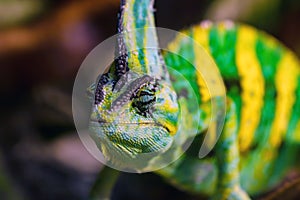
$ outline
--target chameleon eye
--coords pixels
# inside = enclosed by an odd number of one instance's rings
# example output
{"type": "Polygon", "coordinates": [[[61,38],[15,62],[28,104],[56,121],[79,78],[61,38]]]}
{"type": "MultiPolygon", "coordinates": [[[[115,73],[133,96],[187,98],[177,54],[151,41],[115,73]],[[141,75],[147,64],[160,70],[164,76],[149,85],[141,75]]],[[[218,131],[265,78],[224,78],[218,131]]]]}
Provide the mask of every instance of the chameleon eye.
{"type": "Polygon", "coordinates": [[[148,88],[143,88],[138,91],[135,96],[133,102],[132,106],[135,108],[140,115],[146,116],[149,114],[150,114],[151,107],[152,107],[156,100],[155,94],[155,90],[150,87],[148,88]]]}

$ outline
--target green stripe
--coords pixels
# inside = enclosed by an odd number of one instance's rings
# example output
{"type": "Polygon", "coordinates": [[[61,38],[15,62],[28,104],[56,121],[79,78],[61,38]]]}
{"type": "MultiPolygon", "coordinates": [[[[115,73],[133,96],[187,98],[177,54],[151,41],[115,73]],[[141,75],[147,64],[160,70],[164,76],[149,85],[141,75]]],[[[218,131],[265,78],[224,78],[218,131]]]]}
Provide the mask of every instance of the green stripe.
{"type": "Polygon", "coordinates": [[[143,70],[143,72],[147,73],[147,70],[145,64],[145,55],[143,50],[144,46],[144,40],[146,36],[145,33],[144,29],[146,24],[146,18],[148,14],[147,8],[149,5],[149,0],[145,0],[141,1],[137,0],[134,2],[133,9],[135,25],[135,29],[136,28],[140,30],[136,32],[136,40],[138,51],[138,59],[143,70]]]}
{"type": "MultiPolygon", "coordinates": [[[[190,41],[186,42],[188,41],[181,40],[179,45],[178,43],[179,48],[180,47],[176,53],[179,55],[173,55],[173,59],[178,61],[173,63],[175,64],[173,66],[171,62],[169,66],[178,71],[184,76],[186,80],[188,80],[194,91],[198,100],[198,103],[200,103],[200,95],[198,86],[196,81],[194,80],[197,80],[197,75],[196,70],[193,64],[194,63],[190,63],[186,60],[193,61],[195,61],[195,54],[193,49],[193,43],[190,41]]],[[[181,82],[175,82],[177,81],[173,82],[172,83],[176,91],[179,95],[186,93],[182,90],[186,90],[185,85],[181,85],[181,82]],[[177,91],[178,88],[178,93],[177,91]]],[[[188,33],[189,37],[193,38],[193,33],[191,29],[188,33]]]]}
{"type": "Polygon", "coordinates": [[[241,104],[242,104],[240,86],[240,81],[236,64],[236,49],[235,49],[237,37],[237,27],[235,26],[232,28],[222,32],[219,28],[218,25],[214,25],[211,30],[209,36],[209,41],[210,51],[217,65],[224,80],[227,90],[227,94],[234,102],[236,106],[237,118],[238,122],[240,122],[241,104]]]}
{"type": "Polygon", "coordinates": [[[288,127],[287,134],[287,139],[293,139],[293,135],[295,132],[297,123],[299,123],[300,117],[300,84],[300,76],[298,76],[298,79],[296,92],[295,97],[296,95],[295,105],[294,103],[293,109],[290,120],[288,127]]]}
{"type": "Polygon", "coordinates": [[[255,135],[254,142],[260,145],[260,146],[264,146],[268,140],[272,123],[274,119],[276,108],[276,90],[274,78],[275,78],[277,67],[281,58],[283,52],[279,45],[272,47],[265,42],[265,35],[259,34],[255,49],[257,57],[261,66],[263,75],[265,80],[265,90],[264,103],[261,114],[261,118],[260,123],[256,131],[255,135]]]}
{"type": "Polygon", "coordinates": [[[224,31],[220,31],[219,27],[215,25],[210,31],[209,39],[210,51],[215,60],[216,63],[220,70],[221,75],[226,79],[238,79],[238,73],[237,68],[235,62],[235,47],[237,35],[237,31],[236,28],[228,29],[224,31]]]}

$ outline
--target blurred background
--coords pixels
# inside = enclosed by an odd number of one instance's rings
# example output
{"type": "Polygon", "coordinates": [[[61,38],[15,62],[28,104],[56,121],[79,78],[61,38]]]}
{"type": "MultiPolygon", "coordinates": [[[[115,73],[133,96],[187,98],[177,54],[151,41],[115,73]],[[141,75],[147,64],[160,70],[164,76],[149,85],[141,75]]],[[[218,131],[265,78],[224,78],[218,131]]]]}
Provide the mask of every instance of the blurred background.
{"type": "MultiPolygon", "coordinates": [[[[101,164],[92,157],[83,146],[76,132],[72,117],[71,102],[72,89],[77,71],[85,57],[94,47],[107,38],[115,34],[119,0],[0,0],[0,106],[1,110],[0,115],[1,122],[0,131],[0,199],[41,199],[46,200],[59,199],[88,199],[88,194],[97,174],[101,169],[101,164]]],[[[156,3],[156,18],[157,26],[178,30],[199,22],[204,19],[220,20],[225,19],[231,19],[241,22],[246,22],[273,35],[294,51],[300,56],[300,0],[294,0],[159,0],[156,3]]],[[[173,199],[188,199],[197,198],[183,193],[165,184],[159,177],[150,174],[138,175],[123,174],[114,190],[113,199],[164,199],[173,195],[173,199]]]]}

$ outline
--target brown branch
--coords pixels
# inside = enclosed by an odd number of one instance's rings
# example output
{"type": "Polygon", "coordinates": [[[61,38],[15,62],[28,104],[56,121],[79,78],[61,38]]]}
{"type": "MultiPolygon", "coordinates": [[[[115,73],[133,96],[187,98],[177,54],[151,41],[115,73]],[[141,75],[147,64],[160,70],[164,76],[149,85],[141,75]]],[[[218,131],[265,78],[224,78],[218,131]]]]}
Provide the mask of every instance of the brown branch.
{"type": "Polygon", "coordinates": [[[63,6],[52,14],[51,16],[32,26],[19,27],[7,30],[0,32],[0,55],[9,54],[18,51],[26,51],[37,47],[46,42],[52,41],[51,39],[59,37],[60,35],[66,27],[85,19],[89,16],[97,14],[102,12],[106,9],[111,7],[115,7],[119,4],[119,0],[90,0],[88,1],[82,0],[80,1],[74,1],[63,6]]]}

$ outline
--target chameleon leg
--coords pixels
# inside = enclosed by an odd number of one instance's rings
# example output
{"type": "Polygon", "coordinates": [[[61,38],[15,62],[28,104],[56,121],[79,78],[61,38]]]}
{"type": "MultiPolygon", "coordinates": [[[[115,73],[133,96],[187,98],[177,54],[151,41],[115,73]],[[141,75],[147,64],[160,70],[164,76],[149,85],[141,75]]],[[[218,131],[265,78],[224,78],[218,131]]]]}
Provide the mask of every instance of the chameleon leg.
{"type": "Polygon", "coordinates": [[[100,172],[90,192],[90,194],[89,199],[94,200],[100,200],[98,199],[106,200],[110,199],[111,195],[111,193],[116,182],[120,173],[120,172],[114,169],[104,166],[104,167],[100,172]]]}
{"type": "Polygon", "coordinates": [[[216,191],[212,199],[241,200],[246,200],[250,199],[246,192],[240,187],[239,172],[239,155],[237,135],[237,120],[236,116],[235,105],[232,100],[228,99],[227,102],[227,110],[225,122],[223,130],[216,147],[217,164],[218,172],[218,179],[216,191]]]}

